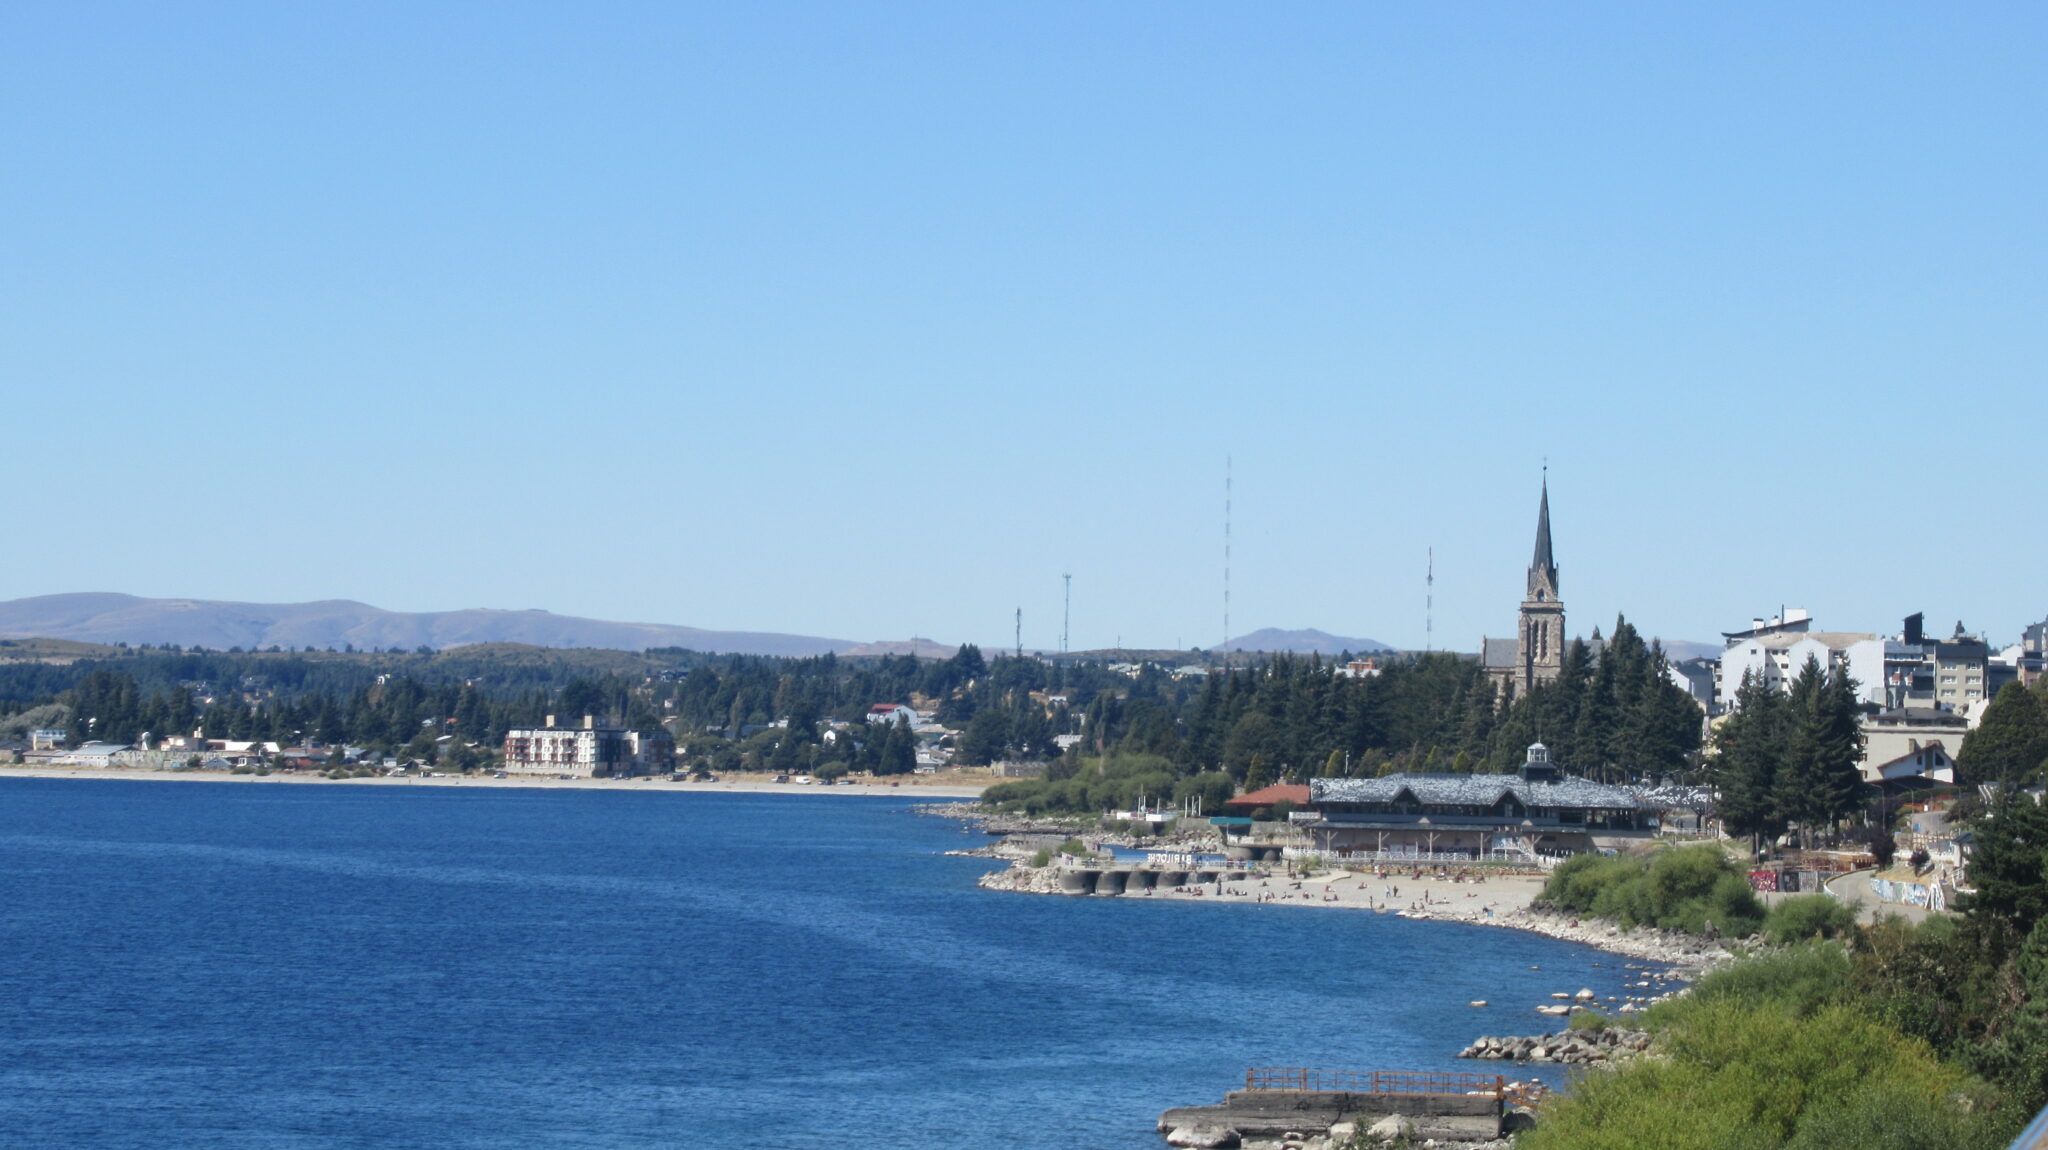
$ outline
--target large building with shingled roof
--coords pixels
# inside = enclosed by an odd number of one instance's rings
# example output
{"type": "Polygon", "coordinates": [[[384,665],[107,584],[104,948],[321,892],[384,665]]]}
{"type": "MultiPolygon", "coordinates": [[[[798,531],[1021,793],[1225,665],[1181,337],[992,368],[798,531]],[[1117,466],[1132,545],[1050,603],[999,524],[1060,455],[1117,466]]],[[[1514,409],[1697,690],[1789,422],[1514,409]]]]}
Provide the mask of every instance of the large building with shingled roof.
{"type": "Polygon", "coordinates": [[[1595,834],[1637,829],[1646,812],[1629,793],[1617,787],[1560,775],[1543,744],[1531,745],[1522,769],[1514,774],[1411,773],[1372,778],[1325,778],[1310,781],[1310,801],[1321,817],[1306,826],[1316,850],[1328,856],[1367,855],[1388,859],[1473,860],[1487,858],[1532,859],[1591,851],[1595,834]]]}

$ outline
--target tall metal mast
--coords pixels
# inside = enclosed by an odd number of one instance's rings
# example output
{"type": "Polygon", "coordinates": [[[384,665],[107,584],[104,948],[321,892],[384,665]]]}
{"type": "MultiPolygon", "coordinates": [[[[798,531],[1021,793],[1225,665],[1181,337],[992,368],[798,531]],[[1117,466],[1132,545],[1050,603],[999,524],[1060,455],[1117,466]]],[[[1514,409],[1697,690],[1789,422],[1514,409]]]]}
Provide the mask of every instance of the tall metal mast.
{"type": "Polygon", "coordinates": [[[1064,594],[1063,617],[1060,645],[1060,650],[1062,657],[1068,653],[1069,645],[1069,634],[1071,607],[1071,573],[1063,573],[1064,594]]]}
{"type": "Polygon", "coordinates": [[[1433,651],[1433,545],[1428,550],[1428,569],[1426,580],[1425,652],[1433,651]]]}
{"type": "Polygon", "coordinates": [[[1015,654],[1017,658],[1021,659],[1022,655],[1021,642],[1021,605],[1016,609],[1015,620],[1015,625],[1016,629],[1015,638],[1015,654]]]}
{"type": "Polygon", "coordinates": [[[1233,460],[1231,456],[1226,455],[1226,464],[1224,541],[1223,554],[1223,626],[1222,647],[1226,665],[1228,662],[1228,643],[1231,637],[1230,621],[1231,571],[1231,543],[1233,460]]]}

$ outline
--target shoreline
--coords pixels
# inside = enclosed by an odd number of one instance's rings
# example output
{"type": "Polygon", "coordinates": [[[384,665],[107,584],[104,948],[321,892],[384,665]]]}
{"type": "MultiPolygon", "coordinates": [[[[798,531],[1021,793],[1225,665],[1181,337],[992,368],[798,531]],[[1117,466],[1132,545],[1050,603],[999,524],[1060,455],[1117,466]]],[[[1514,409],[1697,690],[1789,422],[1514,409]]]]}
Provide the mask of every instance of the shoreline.
{"type": "Polygon", "coordinates": [[[332,779],[316,774],[278,772],[262,775],[207,771],[162,771],[122,768],[14,766],[0,764],[0,779],[17,778],[311,785],[557,789],[588,789],[654,793],[699,794],[703,793],[884,796],[916,800],[978,798],[989,783],[856,783],[850,786],[781,783],[752,779],[712,782],[674,782],[665,777],[564,779],[536,776],[481,777],[475,776],[418,777],[373,776],[332,779]]]}
{"type": "Polygon", "coordinates": [[[1110,897],[1217,903],[1250,903],[1297,908],[1393,914],[1400,917],[1520,930],[1589,947],[1621,957],[1667,965],[1667,981],[1689,981],[1735,957],[1718,941],[1644,928],[1626,931],[1610,922],[1537,909],[1532,905],[1543,889],[1543,878],[1519,875],[1489,876],[1477,881],[1414,875],[1413,868],[1380,876],[1369,870],[1337,869],[1306,880],[1234,866],[1223,869],[1245,877],[1205,885],[1131,891],[1115,896],[1071,894],[1060,888],[1060,874],[1075,867],[1055,865],[1034,869],[1020,859],[1012,859],[1008,867],[984,873],[977,884],[988,890],[1079,898],[1110,897]]]}
{"type": "MultiPolygon", "coordinates": [[[[1721,941],[1643,927],[1626,930],[1611,922],[1535,908],[1548,875],[1490,874],[1477,867],[1440,880],[1432,867],[1332,868],[1314,878],[1298,881],[1282,867],[1233,861],[1213,869],[1242,876],[1211,884],[1133,889],[1117,895],[1076,894],[1063,889],[1060,875],[1071,868],[1089,869],[1091,864],[1056,859],[1051,865],[1036,869],[1027,863],[1034,852],[1010,841],[1015,834],[1084,833],[1089,839],[1138,849],[1195,850],[1185,839],[1172,843],[1066,829],[1067,819],[1037,820],[985,811],[979,804],[965,804],[958,810],[931,813],[958,819],[987,833],[994,841],[983,847],[951,853],[1008,862],[1007,866],[983,873],[977,884],[987,890],[1072,897],[1162,898],[1167,900],[1244,903],[1395,914],[1400,917],[1514,929],[1586,946],[1620,957],[1664,964],[1668,980],[1689,982],[1736,957],[1721,941]]],[[[1106,869],[1131,869],[1127,862],[1106,869]]]]}

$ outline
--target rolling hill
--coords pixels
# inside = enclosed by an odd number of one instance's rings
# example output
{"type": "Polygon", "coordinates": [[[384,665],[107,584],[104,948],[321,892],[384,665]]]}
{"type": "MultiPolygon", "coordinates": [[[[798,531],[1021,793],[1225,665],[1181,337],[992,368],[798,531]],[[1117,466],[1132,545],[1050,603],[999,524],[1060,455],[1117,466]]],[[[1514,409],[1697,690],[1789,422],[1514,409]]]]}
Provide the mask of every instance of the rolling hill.
{"type": "Polygon", "coordinates": [[[48,638],[98,643],[165,644],[216,649],[285,647],[308,648],[441,648],[497,642],[561,648],[603,648],[634,651],[657,647],[683,647],[699,651],[791,656],[853,651],[860,644],[847,640],[773,633],[715,631],[675,625],[602,621],[531,610],[474,609],[439,612],[393,612],[345,599],[293,604],[263,604],[183,599],[154,599],[116,593],[73,593],[0,601],[0,638],[48,638]]]}
{"type": "Polygon", "coordinates": [[[1289,652],[1308,654],[1336,655],[1348,652],[1359,654],[1391,650],[1387,645],[1371,639],[1337,636],[1315,629],[1292,630],[1264,628],[1228,641],[1222,646],[1224,651],[1289,652]]]}

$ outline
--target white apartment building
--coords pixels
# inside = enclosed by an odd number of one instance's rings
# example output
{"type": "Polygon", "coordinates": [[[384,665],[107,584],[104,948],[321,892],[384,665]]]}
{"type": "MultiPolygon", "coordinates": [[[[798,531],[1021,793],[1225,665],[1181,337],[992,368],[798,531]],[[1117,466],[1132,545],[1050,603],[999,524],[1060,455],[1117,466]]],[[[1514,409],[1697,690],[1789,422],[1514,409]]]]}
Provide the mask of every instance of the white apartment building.
{"type": "Polygon", "coordinates": [[[592,716],[584,716],[581,727],[557,727],[551,714],[542,728],[517,728],[508,730],[504,745],[503,768],[508,774],[565,775],[576,777],[631,777],[672,772],[675,746],[665,730],[640,731],[598,726],[592,716]]]}
{"type": "Polygon", "coordinates": [[[1886,664],[1888,649],[1899,644],[1871,633],[1773,630],[1736,641],[1721,654],[1719,696],[1726,703],[1733,704],[1746,673],[1759,677],[1766,685],[1788,692],[1810,658],[1826,671],[1846,669],[1857,684],[1859,701],[1885,706],[1886,664]]]}

